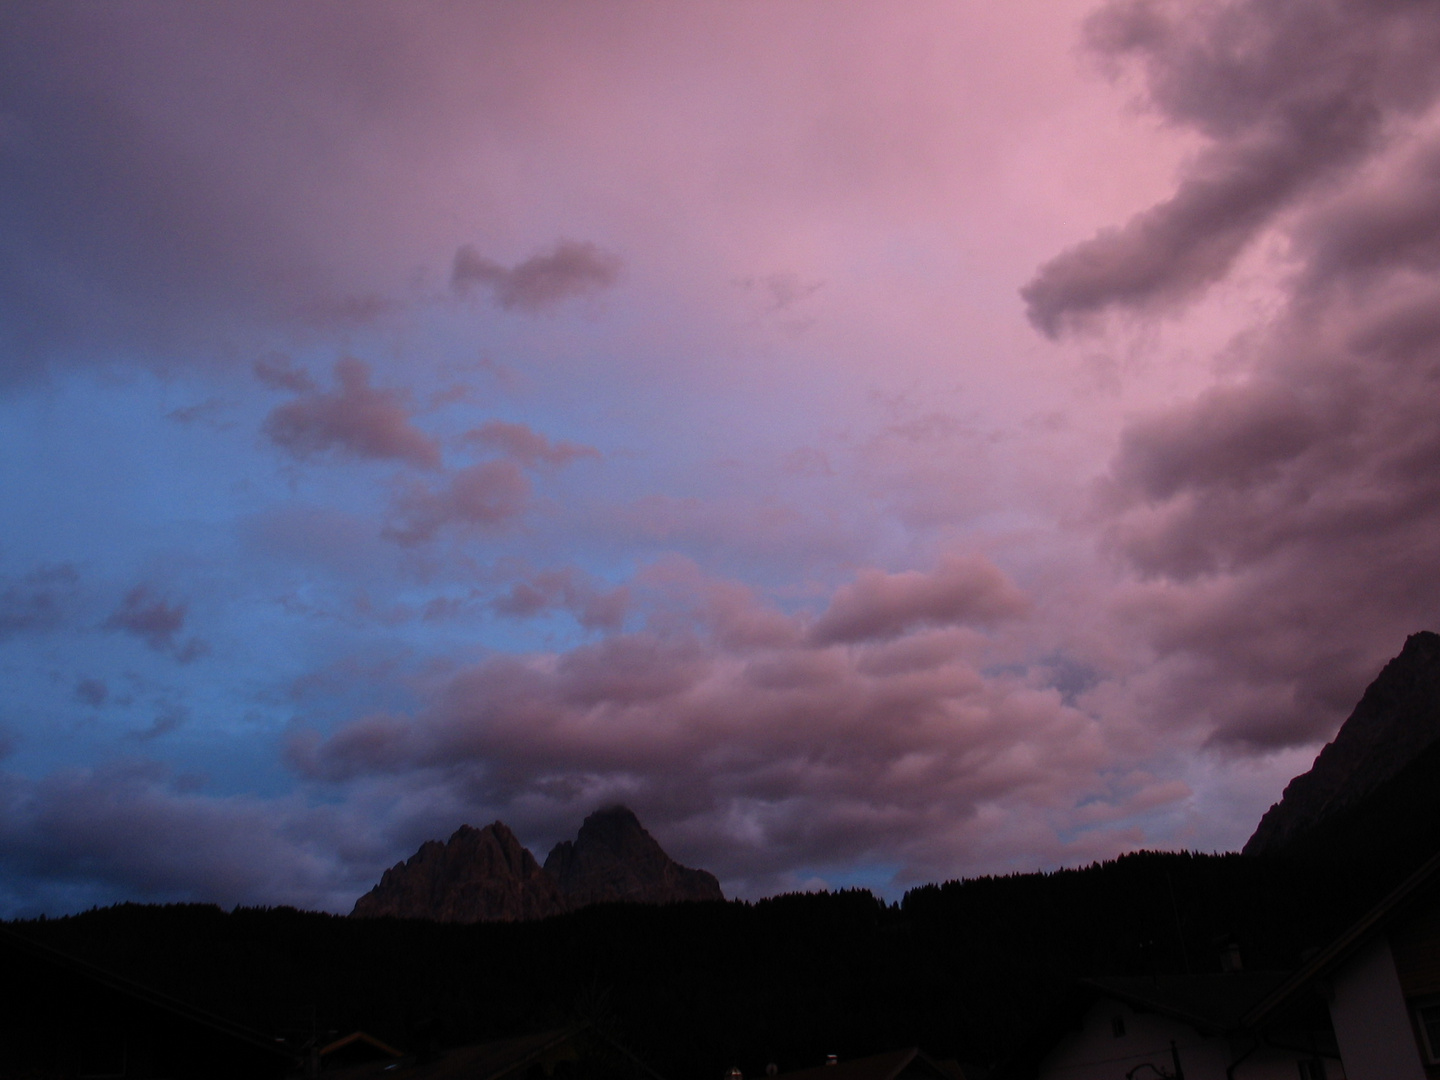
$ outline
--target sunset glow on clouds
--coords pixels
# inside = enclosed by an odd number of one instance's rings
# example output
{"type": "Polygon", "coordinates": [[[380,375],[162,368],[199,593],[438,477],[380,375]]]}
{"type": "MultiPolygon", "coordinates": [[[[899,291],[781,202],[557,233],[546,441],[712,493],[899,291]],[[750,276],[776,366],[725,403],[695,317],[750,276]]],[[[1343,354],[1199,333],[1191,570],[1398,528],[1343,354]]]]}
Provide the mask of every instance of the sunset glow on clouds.
{"type": "Polygon", "coordinates": [[[422,840],[502,818],[540,855],[598,806],[624,801],[680,861],[714,870],[729,896],[861,884],[892,896],[922,881],[1081,863],[1142,847],[1236,848],[1409,634],[1440,619],[1440,70],[1440,7],[1408,0],[1286,0],[852,4],[466,5],[29,4],[0,12],[0,663],[0,914],[58,912],[122,899],[286,903],[341,910],[422,840]]]}

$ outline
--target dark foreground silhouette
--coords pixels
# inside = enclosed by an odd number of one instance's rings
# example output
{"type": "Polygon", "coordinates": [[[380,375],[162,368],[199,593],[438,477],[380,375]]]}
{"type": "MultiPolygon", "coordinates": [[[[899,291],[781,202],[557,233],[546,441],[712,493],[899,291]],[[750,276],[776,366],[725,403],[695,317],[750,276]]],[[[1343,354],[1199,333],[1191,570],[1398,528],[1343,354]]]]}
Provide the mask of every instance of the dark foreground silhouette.
{"type": "Polygon", "coordinates": [[[1220,970],[1220,952],[1236,944],[1249,967],[1291,968],[1306,949],[1323,943],[1366,897],[1353,878],[1329,868],[1244,856],[1141,853],[1079,870],[972,880],[916,889],[892,906],[863,891],[787,896],[757,903],[603,904],[542,921],[459,925],[420,920],[346,918],[283,908],[222,910],[208,905],[122,905],[63,919],[10,924],[26,935],[300,1046],[307,1038],[362,1030],[399,1047],[467,1044],[585,1019],[594,1020],[665,1077],[721,1077],[732,1064],[757,1077],[773,1062],[786,1071],[818,1063],[827,1052],[849,1057],[917,1044],[937,1056],[977,1062],[997,1061],[1066,990],[1072,977],[1220,970]]]}

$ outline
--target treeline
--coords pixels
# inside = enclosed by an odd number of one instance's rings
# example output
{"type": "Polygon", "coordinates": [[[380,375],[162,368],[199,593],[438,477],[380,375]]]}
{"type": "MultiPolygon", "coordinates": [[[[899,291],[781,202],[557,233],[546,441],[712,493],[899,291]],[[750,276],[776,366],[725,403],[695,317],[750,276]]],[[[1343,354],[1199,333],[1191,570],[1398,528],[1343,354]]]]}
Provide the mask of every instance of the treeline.
{"type": "Polygon", "coordinates": [[[265,1031],[297,1040],[361,1029],[407,1049],[513,1035],[582,1017],[595,1020],[671,1080],[716,1080],[733,1064],[755,1077],[771,1062],[786,1070],[819,1063],[828,1052],[850,1057],[916,1043],[939,1056],[978,1062],[996,1061],[1076,976],[1218,971],[1220,949],[1233,939],[1248,968],[1293,968],[1306,948],[1322,945],[1369,898],[1365,881],[1313,864],[1229,855],[1139,853],[1079,870],[969,880],[917,888],[893,905],[862,891],[656,907],[604,904],[542,922],[464,926],[405,920],[357,920],[285,908],[224,910],[208,905],[121,905],[66,918],[9,924],[26,935],[265,1031]]]}

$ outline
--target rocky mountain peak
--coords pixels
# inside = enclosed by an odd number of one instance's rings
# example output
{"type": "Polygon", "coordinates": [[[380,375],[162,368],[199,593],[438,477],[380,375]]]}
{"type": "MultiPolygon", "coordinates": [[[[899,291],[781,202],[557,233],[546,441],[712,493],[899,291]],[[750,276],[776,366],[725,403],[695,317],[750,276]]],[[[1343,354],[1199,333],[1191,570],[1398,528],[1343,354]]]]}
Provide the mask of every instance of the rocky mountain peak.
{"type": "Polygon", "coordinates": [[[1289,782],[1279,802],[1270,807],[1243,850],[1248,854],[1279,854],[1319,826],[1358,805],[1440,741],[1440,634],[1421,632],[1409,636],[1401,653],[1388,663],[1369,687],[1334,739],[1322,749],[1310,770],[1289,782]]]}
{"type": "Polygon", "coordinates": [[[724,897],[714,876],[704,871],[685,867],[671,860],[628,808],[618,805],[596,811],[584,820],[576,840],[558,843],[546,858],[545,867],[553,876],[572,907],[599,902],[627,901],[647,903],[665,903],[683,900],[720,900],[724,897]]]}
{"type": "Polygon", "coordinates": [[[432,919],[445,922],[506,921],[540,918],[562,911],[565,905],[556,884],[503,822],[497,821],[480,829],[463,824],[444,845],[433,840],[423,844],[413,857],[385,871],[378,885],[358,900],[351,914],[361,917],[389,916],[432,919]]]}
{"type": "Polygon", "coordinates": [[[686,900],[724,900],[717,881],[707,872],[683,867],[671,860],[628,808],[614,805],[587,816],[575,841],[558,843],[542,868],[506,825],[498,821],[479,829],[463,824],[446,843],[427,841],[407,860],[385,871],[379,883],[356,903],[352,916],[420,918],[451,922],[506,921],[544,918],[600,901],[667,903],[686,900]]]}

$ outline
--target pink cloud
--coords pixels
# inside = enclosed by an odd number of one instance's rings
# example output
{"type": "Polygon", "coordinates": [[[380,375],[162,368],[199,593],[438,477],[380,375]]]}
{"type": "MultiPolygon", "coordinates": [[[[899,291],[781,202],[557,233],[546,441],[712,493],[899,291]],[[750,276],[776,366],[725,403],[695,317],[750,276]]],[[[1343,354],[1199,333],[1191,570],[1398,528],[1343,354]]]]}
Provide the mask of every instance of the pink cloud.
{"type": "Polygon", "coordinates": [[[573,298],[593,295],[611,287],[618,281],[622,264],[618,257],[589,242],[560,240],[550,252],[535,255],[508,269],[479,255],[471,246],[461,247],[456,253],[452,273],[452,284],[461,294],[478,285],[489,288],[501,308],[537,312],[573,298]]]}
{"type": "Polygon", "coordinates": [[[1434,627],[1440,599],[1440,442],[1431,413],[1440,347],[1440,252],[1439,145],[1423,117],[1440,99],[1440,76],[1430,58],[1440,43],[1440,16],[1427,7],[1240,3],[1175,20],[1157,4],[1108,4],[1093,26],[1101,49],[1143,62],[1151,101],[1163,116],[1202,133],[1211,143],[1183,174],[1175,198],[1043,266],[1027,294],[1036,323],[1049,333],[1109,307],[1144,313],[1193,296],[1227,275],[1238,253],[1264,234],[1286,238],[1291,262],[1268,314],[1231,345],[1224,380],[1127,422],[1094,503],[1105,546],[1138,581],[1118,599],[1116,616],[1146,648],[1150,660],[1131,677],[1129,709],[1202,734],[1222,753],[1268,753],[1329,738],[1368,682],[1413,630],[1434,627]]]}
{"type": "Polygon", "coordinates": [[[1109,228],[1046,263],[1022,292],[1033,323],[1051,337],[1108,309],[1152,311],[1174,308],[1224,277],[1240,255],[1282,212],[1387,145],[1382,136],[1387,119],[1423,112],[1440,90],[1431,56],[1440,44],[1440,24],[1425,6],[1376,8],[1361,4],[1238,3],[1197,15],[1148,0],[1114,0],[1092,16],[1087,27],[1092,48],[1113,61],[1134,60],[1146,71],[1151,104],[1166,120],[1200,132],[1211,144],[1187,166],[1174,196],[1117,228],[1109,228]]]}
{"type": "Polygon", "coordinates": [[[571,568],[538,572],[513,583],[507,591],[491,602],[491,609],[502,615],[519,618],[529,618],[557,609],[571,611],[581,626],[589,629],[616,630],[622,625],[630,603],[630,591],[622,587],[608,590],[599,588],[585,575],[571,568]]]}
{"type": "Polygon", "coordinates": [[[403,545],[410,546],[433,540],[441,528],[452,525],[491,531],[524,513],[531,485],[515,462],[502,460],[485,462],[456,471],[438,488],[416,484],[403,491],[396,501],[393,520],[385,535],[403,545]]]}
{"type": "MultiPolygon", "coordinates": [[[[411,424],[408,395],[401,390],[371,388],[369,367],[361,360],[345,357],[334,367],[339,389],[331,393],[306,389],[293,401],[275,408],[265,422],[265,432],[275,444],[302,459],[331,449],[350,457],[402,461],[427,469],[440,468],[441,456],[437,442],[411,424]]],[[[292,371],[272,364],[265,377],[282,385],[304,386],[292,371]]]]}
{"type": "Polygon", "coordinates": [[[875,569],[863,570],[852,584],[841,588],[811,630],[813,640],[827,644],[889,638],[922,625],[989,625],[1020,616],[1028,610],[1028,600],[998,568],[981,556],[948,556],[933,573],[907,572],[891,574],[875,569]]]}

